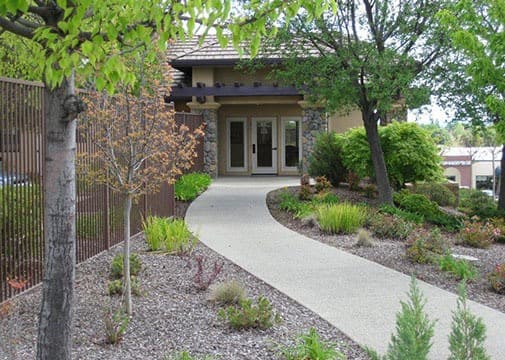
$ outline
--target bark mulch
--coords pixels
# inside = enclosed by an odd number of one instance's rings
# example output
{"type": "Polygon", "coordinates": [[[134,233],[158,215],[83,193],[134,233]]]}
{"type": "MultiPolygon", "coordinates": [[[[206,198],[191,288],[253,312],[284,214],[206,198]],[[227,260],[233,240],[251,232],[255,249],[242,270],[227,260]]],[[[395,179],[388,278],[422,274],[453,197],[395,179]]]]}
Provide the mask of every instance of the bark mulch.
{"type": "MultiPolygon", "coordinates": [[[[270,192],[267,197],[267,204],[272,215],[281,224],[308,237],[370,260],[409,275],[413,275],[426,282],[457,294],[459,281],[448,273],[439,270],[438,265],[430,264],[423,265],[411,262],[405,256],[405,242],[393,239],[373,239],[375,245],[369,248],[356,246],[356,235],[335,235],[323,233],[317,226],[305,225],[300,219],[296,219],[289,213],[278,208],[279,201],[278,194],[286,189],[281,189],[270,192]]],[[[471,263],[477,268],[480,275],[477,279],[468,283],[467,288],[469,298],[505,313],[505,296],[495,293],[490,287],[486,275],[493,270],[496,265],[505,262],[505,244],[494,243],[487,249],[472,248],[454,244],[455,234],[446,234],[448,240],[451,245],[451,250],[453,254],[469,255],[480,260],[471,263]]],[[[342,187],[334,190],[342,201],[371,203],[369,199],[357,192],[342,187]]],[[[296,192],[299,187],[289,187],[287,191],[296,192]]],[[[376,200],[372,200],[372,205],[376,204],[376,200]]]]}

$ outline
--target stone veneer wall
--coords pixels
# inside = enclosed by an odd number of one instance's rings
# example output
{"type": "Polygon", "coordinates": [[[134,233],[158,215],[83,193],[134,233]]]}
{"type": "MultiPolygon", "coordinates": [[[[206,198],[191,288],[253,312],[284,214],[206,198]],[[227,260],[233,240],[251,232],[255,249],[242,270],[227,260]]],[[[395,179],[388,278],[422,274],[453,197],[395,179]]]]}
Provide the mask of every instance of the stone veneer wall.
{"type": "Polygon", "coordinates": [[[302,123],[302,158],[304,170],[305,171],[307,167],[309,157],[314,147],[317,136],[322,132],[327,132],[327,118],[325,110],[322,108],[306,108],[303,110],[302,123]]]}
{"type": "Polygon", "coordinates": [[[204,123],[206,124],[204,131],[205,132],[204,139],[204,157],[203,161],[204,165],[204,172],[208,173],[213,178],[217,178],[218,174],[218,130],[217,126],[218,117],[218,113],[216,109],[194,109],[193,112],[197,113],[202,115],[204,123]]]}

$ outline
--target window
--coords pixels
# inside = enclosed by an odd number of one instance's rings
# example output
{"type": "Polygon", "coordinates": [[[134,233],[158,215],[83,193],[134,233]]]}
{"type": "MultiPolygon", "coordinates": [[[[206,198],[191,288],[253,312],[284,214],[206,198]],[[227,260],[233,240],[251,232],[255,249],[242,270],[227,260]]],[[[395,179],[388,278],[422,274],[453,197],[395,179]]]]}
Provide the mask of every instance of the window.
{"type": "Polygon", "coordinates": [[[227,119],[227,134],[228,156],[228,163],[227,168],[231,171],[242,171],[246,170],[246,134],[245,119],[233,118],[235,119],[227,119]]]}
{"type": "Polygon", "coordinates": [[[10,130],[0,130],[0,152],[20,152],[20,131],[16,129],[10,130]]]}
{"type": "Polygon", "coordinates": [[[456,182],[456,176],[452,175],[454,176],[446,176],[446,179],[450,181],[456,182]]]}
{"type": "Polygon", "coordinates": [[[282,122],[282,160],[283,168],[291,169],[295,169],[298,167],[300,159],[300,134],[301,130],[300,125],[300,118],[285,118],[282,122]]]}
{"type": "Polygon", "coordinates": [[[493,188],[493,176],[476,175],[476,189],[479,190],[492,190],[493,188]]]}

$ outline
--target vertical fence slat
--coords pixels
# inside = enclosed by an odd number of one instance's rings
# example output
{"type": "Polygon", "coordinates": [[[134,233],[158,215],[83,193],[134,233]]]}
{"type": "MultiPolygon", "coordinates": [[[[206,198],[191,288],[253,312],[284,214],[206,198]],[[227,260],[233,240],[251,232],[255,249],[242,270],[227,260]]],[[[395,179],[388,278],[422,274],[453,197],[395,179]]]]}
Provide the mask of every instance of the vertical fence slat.
{"type": "MultiPolygon", "coordinates": [[[[42,84],[0,77],[0,173],[27,177],[29,184],[0,186],[0,303],[19,292],[8,285],[7,278],[22,279],[29,281],[25,289],[41,282],[43,278],[44,246],[43,221],[43,179],[45,151],[45,129],[44,125],[45,107],[45,92],[42,84]]],[[[123,235],[122,197],[105,186],[84,183],[82,176],[77,176],[76,215],[77,237],[76,249],[77,261],[81,262],[121,242],[123,235]]],[[[147,194],[138,199],[132,210],[132,235],[141,231],[142,218],[150,214],[162,216],[171,216],[175,214],[174,187],[166,183],[161,186],[157,194],[147,194]]],[[[185,124],[192,132],[203,123],[201,115],[186,113],[174,113],[177,124],[185,124]]],[[[90,138],[83,137],[78,131],[77,138],[77,153],[96,151],[90,138]]],[[[203,145],[201,141],[197,148],[198,157],[191,171],[203,171],[203,145]]],[[[98,161],[91,166],[102,166],[98,161]]]]}

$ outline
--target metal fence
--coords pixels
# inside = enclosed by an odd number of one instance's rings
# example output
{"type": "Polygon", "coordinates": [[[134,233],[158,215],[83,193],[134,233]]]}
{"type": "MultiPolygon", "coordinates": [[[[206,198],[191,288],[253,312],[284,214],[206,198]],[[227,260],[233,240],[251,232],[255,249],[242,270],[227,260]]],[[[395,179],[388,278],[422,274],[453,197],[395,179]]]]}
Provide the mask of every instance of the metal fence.
{"type": "MultiPolygon", "coordinates": [[[[4,78],[0,78],[0,273],[0,303],[42,281],[44,257],[43,217],[44,123],[44,89],[42,84],[4,78]]],[[[76,229],[77,233],[76,255],[77,262],[81,262],[105,250],[123,240],[123,203],[121,196],[102,185],[89,184],[78,174],[77,179],[76,229]]],[[[174,214],[175,206],[173,186],[164,183],[158,193],[141,196],[132,206],[131,227],[132,234],[140,233],[143,216],[154,214],[161,216],[170,216],[174,214]]],[[[176,121],[180,124],[184,123],[191,129],[198,127],[203,122],[201,116],[194,114],[176,113],[176,121]]],[[[77,153],[94,151],[92,142],[78,135],[77,153]]],[[[201,171],[203,167],[203,145],[199,144],[197,151],[199,155],[192,171],[201,171]]]]}

